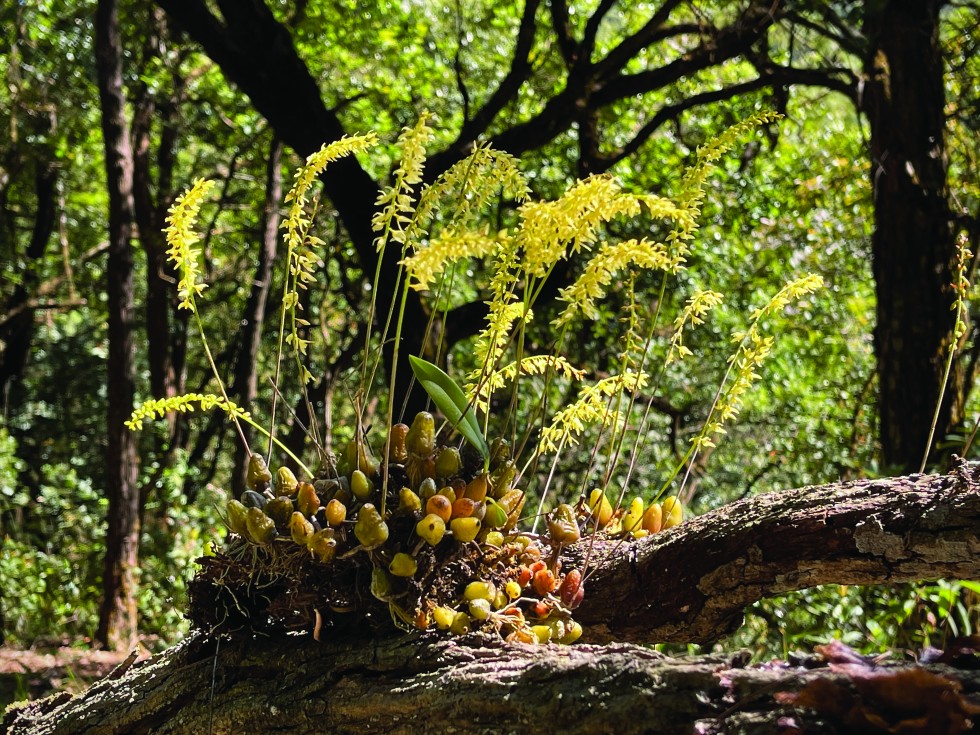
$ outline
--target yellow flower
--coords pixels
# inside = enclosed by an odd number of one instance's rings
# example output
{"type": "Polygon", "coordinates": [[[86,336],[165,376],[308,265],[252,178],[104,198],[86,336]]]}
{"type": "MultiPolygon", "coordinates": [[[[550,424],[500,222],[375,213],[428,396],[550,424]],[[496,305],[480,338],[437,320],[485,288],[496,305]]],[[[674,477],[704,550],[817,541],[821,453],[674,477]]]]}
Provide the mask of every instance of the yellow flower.
{"type": "Polygon", "coordinates": [[[194,247],[201,237],[193,230],[202,202],[215,183],[211,180],[197,179],[192,187],[179,196],[170,209],[166,221],[168,225],[165,231],[169,248],[167,252],[170,261],[175,264],[179,274],[178,293],[180,300],[179,308],[193,309],[194,298],[202,293],[206,285],[198,282],[198,261],[200,250],[194,247]]]}

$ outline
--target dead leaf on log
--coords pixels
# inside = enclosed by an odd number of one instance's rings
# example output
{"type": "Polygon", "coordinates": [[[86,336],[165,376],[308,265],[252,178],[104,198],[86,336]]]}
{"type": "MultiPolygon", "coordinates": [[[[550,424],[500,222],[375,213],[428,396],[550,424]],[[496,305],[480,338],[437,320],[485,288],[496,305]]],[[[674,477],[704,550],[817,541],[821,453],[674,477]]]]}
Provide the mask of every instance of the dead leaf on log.
{"type": "Polygon", "coordinates": [[[960,669],[980,670],[980,635],[972,635],[955,639],[946,645],[944,650],[930,647],[923,650],[920,654],[918,659],[920,663],[941,663],[950,665],[960,669]]]}
{"type": "Polygon", "coordinates": [[[955,735],[973,730],[973,718],[980,713],[980,706],[968,700],[963,694],[961,684],[942,675],[921,669],[905,669],[896,671],[870,666],[866,663],[839,663],[829,665],[832,672],[847,674],[852,686],[825,679],[818,679],[809,683],[799,693],[783,692],[775,694],[776,701],[782,704],[813,710],[842,728],[842,732],[866,735],[889,734],[914,735],[955,735]]]}

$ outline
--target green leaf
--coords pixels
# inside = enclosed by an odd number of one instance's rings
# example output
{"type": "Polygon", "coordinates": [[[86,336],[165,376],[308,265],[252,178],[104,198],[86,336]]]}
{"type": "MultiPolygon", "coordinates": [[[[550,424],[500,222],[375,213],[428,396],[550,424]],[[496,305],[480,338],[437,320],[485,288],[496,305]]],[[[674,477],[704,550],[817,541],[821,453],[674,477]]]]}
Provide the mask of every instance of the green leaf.
{"type": "Polygon", "coordinates": [[[416,377],[434,403],[450,422],[471,445],[478,450],[484,459],[489,456],[489,448],[480,428],[474,411],[459,385],[447,374],[437,366],[421,358],[409,355],[409,360],[416,377]]]}

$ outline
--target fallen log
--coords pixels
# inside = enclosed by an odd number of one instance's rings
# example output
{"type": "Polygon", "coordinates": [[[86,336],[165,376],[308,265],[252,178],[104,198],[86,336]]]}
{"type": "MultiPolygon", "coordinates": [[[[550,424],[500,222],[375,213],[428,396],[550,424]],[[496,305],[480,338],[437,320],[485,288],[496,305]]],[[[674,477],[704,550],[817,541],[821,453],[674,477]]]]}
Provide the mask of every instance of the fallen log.
{"type": "Polygon", "coordinates": [[[78,697],[43,700],[7,713],[4,724],[10,734],[177,732],[482,732],[546,730],[566,733],[615,732],[683,733],[803,731],[875,732],[868,723],[903,723],[903,732],[966,732],[977,712],[978,674],[941,665],[928,670],[915,665],[883,673],[884,690],[900,689],[903,701],[954,702],[952,721],[886,704],[870,706],[859,675],[837,662],[835,670],[776,664],[747,669],[743,655],[672,659],[635,643],[713,640],[738,626],[745,605],[771,595],[825,583],[855,584],[980,577],[980,465],[960,461],[950,473],[833,484],[759,496],[734,503],[639,542],[588,547],[588,540],[566,551],[568,563],[579,564],[589,555],[588,595],[576,614],[593,640],[619,640],[606,645],[530,646],[476,636],[446,637],[433,633],[405,635],[350,631],[317,643],[310,634],[265,637],[240,634],[230,638],[199,632],[164,654],[114,674],[78,697]],[[786,693],[802,690],[811,694],[795,701],[786,693]],[[827,700],[838,709],[812,708],[827,700]],[[806,687],[820,680],[816,695],[806,687]]]}
{"type": "MultiPolygon", "coordinates": [[[[576,615],[591,640],[628,640],[636,642],[711,642],[739,627],[744,607],[760,599],[823,584],[887,584],[941,579],[980,579],[980,464],[957,460],[952,471],[943,475],[920,475],[839,483],[772,493],[740,500],[690,520],[680,526],[632,545],[608,545],[593,551],[587,593],[576,615]]],[[[571,552],[573,565],[588,552],[585,542],[571,552]]]]}
{"type": "Polygon", "coordinates": [[[947,665],[886,667],[849,663],[832,668],[814,659],[746,667],[747,654],[675,658],[632,644],[545,646],[511,643],[475,634],[457,640],[424,633],[377,640],[314,642],[308,637],[264,638],[221,641],[198,634],[161,655],[93,686],[84,696],[43,700],[7,714],[8,735],[102,735],[128,733],[239,735],[243,733],[394,733],[399,734],[451,732],[461,735],[510,732],[710,734],[793,732],[884,733],[870,724],[880,721],[905,727],[891,732],[950,734],[967,731],[980,709],[980,702],[970,700],[980,689],[980,671],[958,670],[947,665]],[[889,704],[888,692],[901,688],[902,709],[889,704]],[[796,706],[790,693],[802,690],[805,705],[796,706]]]}

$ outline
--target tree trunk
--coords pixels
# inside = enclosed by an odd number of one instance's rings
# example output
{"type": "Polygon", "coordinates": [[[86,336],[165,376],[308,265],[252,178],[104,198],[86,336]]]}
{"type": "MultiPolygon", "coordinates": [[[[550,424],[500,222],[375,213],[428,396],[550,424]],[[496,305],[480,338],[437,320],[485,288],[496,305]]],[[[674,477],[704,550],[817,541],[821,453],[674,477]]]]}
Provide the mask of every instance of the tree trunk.
{"type": "Polygon", "coordinates": [[[135,639],[137,626],[136,596],[138,583],[139,495],[137,487],[137,456],[135,434],[123,425],[132,412],[135,393],[135,376],[133,346],[133,262],[131,238],[134,215],[133,192],[133,156],[125,117],[122,72],[122,52],[116,0],[100,0],[97,7],[95,25],[95,47],[109,198],[109,251],[106,271],[108,302],[107,416],[106,490],[109,502],[102,600],[96,639],[107,648],[128,648],[135,639]]]}
{"type": "Polygon", "coordinates": [[[659,640],[708,640],[733,627],[744,604],[767,595],[816,584],[980,576],[980,465],[962,463],[948,476],[919,476],[800,489],[741,501],[601,557],[577,616],[593,637],[617,636],[628,641],[608,645],[528,646],[476,635],[451,639],[432,633],[372,635],[365,625],[350,636],[237,636],[232,639],[198,634],[148,662],[117,671],[74,700],[62,695],[7,712],[8,734],[155,732],[415,733],[452,730],[461,733],[552,731],[566,733],[755,733],[786,732],[883,733],[966,733],[980,706],[960,694],[980,691],[980,675],[953,668],[959,650],[968,666],[980,642],[962,641],[945,655],[927,651],[924,657],[944,665],[879,667],[838,645],[821,648],[822,661],[811,657],[747,668],[747,654],[676,659],[634,644],[659,640]],[[802,689],[800,700],[782,693],[802,689]]]}
{"type": "Polygon", "coordinates": [[[26,266],[22,280],[4,305],[4,316],[14,314],[0,322],[0,416],[8,416],[9,393],[13,384],[20,379],[27,364],[34,333],[35,309],[30,306],[30,302],[38,285],[41,261],[51,237],[56,219],[56,196],[57,168],[54,161],[40,159],[36,162],[35,185],[37,208],[30,240],[24,255],[26,266]]]}
{"type": "MultiPolygon", "coordinates": [[[[261,341],[267,302],[272,284],[273,263],[276,256],[279,233],[279,207],[282,196],[282,181],[281,164],[282,142],[274,135],[270,145],[267,167],[262,227],[262,237],[258,252],[258,259],[242,321],[243,325],[239,336],[241,341],[236,359],[230,392],[242,406],[252,406],[257,396],[257,360],[261,341]]],[[[248,456],[245,446],[236,441],[234,464],[232,475],[232,491],[237,498],[246,488],[246,479],[248,456]]],[[[247,441],[251,442],[254,433],[249,426],[243,425],[247,441]]],[[[261,448],[252,449],[264,454],[261,448]]]]}
{"type": "MultiPolygon", "coordinates": [[[[864,30],[868,40],[862,105],[870,123],[875,226],[872,242],[873,270],[877,293],[876,359],[879,384],[879,422],[884,465],[908,471],[918,468],[926,447],[955,320],[952,266],[955,256],[955,238],[950,225],[945,144],[943,60],[938,35],[941,0],[868,0],[865,4],[864,30]]],[[[939,416],[936,435],[940,440],[960,418],[958,379],[954,374],[939,416]]]]}

